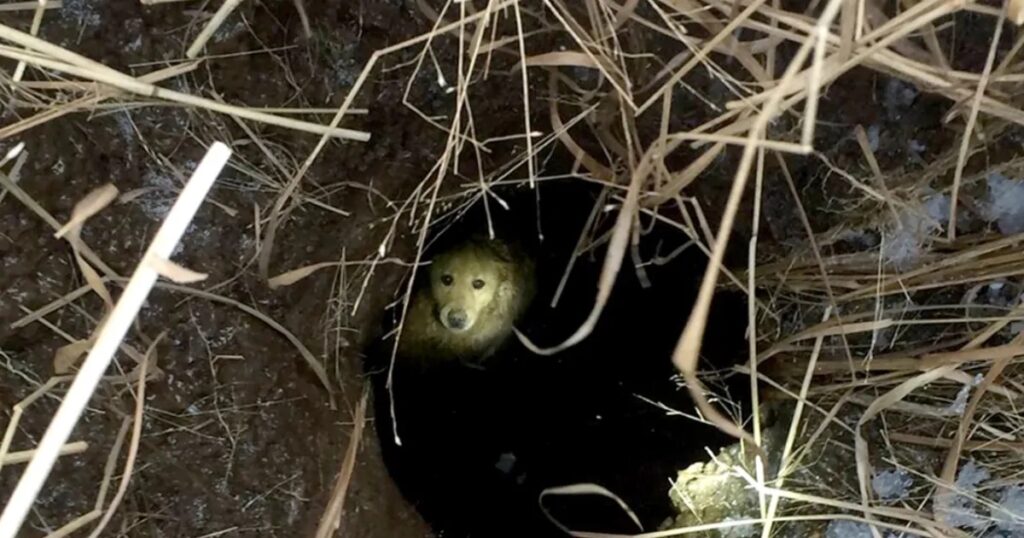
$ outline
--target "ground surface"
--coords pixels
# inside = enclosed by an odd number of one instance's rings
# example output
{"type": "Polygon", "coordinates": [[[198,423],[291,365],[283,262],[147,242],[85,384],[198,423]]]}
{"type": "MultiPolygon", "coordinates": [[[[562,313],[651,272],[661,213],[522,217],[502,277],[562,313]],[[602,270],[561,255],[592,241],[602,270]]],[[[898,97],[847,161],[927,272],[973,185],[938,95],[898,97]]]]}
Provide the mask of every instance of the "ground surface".
{"type": "MultiPolygon", "coordinates": [[[[111,527],[131,536],[198,536],[225,531],[226,535],[281,536],[308,535],[315,528],[348,443],[352,410],[360,394],[358,350],[364,336],[348,327],[362,327],[379,316],[387,296],[372,293],[350,314],[366,268],[350,267],[342,289],[335,289],[330,272],[275,293],[256,277],[254,209],[272,204],[280,188],[249,170],[229,170],[211,195],[224,209],[205,204],[186,235],[176,261],[211,274],[203,288],[252,306],[281,323],[328,365],[333,380],[341,385],[339,410],[330,410],[326,393],[292,345],[268,325],[235,307],[164,291],[155,292],[143,314],[134,341],[140,347],[164,329],[169,332],[158,350],[163,377],[149,386],[144,435],[132,487],[111,527]],[[344,313],[340,319],[329,309],[331,297],[344,313]]],[[[174,107],[146,107],[70,115],[3,142],[4,149],[23,141],[29,154],[19,185],[59,221],[67,218],[74,203],[92,189],[111,181],[122,193],[145,188],[135,200],[108,208],[85,228],[84,239],[117,274],[128,275],[203,149],[195,140],[232,139],[257,172],[285,181],[231,121],[174,107]],[[210,125],[231,126],[224,134],[211,130],[210,125]]],[[[248,53],[211,62],[193,76],[171,81],[168,86],[195,93],[218,92],[225,100],[255,106],[336,107],[372,50],[423,29],[400,2],[334,2],[317,8],[315,40],[305,41],[292,2],[253,3],[238,9],[213,40],[209,53],[248,53]]],[[[416,123],[399,120],[402,81],[382,79],[371,89],[373,111],[359,127],[373,132],[373,145],[332,143],[307,176],[304,193],[350,216],[304,204],[283,230],[270,266],[272,274],[316,261],[363,259],[376,248],[384,230],[368,227],[387,211],[385,197],[402,197],[430,163],[431,137],[416,123]],[[377,200],[345,185],[348,180],[373,187],[377,200]]],[[[14,331],[13,320],[83,285],[66,244],[55,239],[47,225],[9,194],[0,204],[0,410],[9,418],[12,406],[52,375],[53,352],[67,341],[39,322],[14,331]]],[[[104,2],[71,1],[46,15],[42,37],[118,69],[140,74],[161,66],[141,63],[180,58],[194,34],[192,4],[150,8],[129,0],[104,2]]],[[[25,536],[42,536],[94,507],[107,456],[132,400],[122,384],[103,387],[73,437],[91,443],[85,454],[62,459],[27,525],[25,536]]],[[[396,493],[378,456],[374,435],[366,435],[344,523],[346,536],[418,536],[424,527],[396,493]]],[[[316,137],[250,124],[292,171],[311,149],[316,137]]],[[[103,307],[91,296],[47,319],[75,339],[87,337],[103,307]]],[[[65,385],[26,412],[12,449],[30,449],[40,437],[65,385]]],[[[0,475],[0,498],[12,491],[20,466],[7,466],[0,475]]],[[[373,285],[384,286],[397,274],[394,267],[380,266],[373,285]]],[[[34,113],[33,109],[5,107],[4,124],[34,113]]],[[[29,18],[5,15],[5,21],[26,29],[29,18]]]]}

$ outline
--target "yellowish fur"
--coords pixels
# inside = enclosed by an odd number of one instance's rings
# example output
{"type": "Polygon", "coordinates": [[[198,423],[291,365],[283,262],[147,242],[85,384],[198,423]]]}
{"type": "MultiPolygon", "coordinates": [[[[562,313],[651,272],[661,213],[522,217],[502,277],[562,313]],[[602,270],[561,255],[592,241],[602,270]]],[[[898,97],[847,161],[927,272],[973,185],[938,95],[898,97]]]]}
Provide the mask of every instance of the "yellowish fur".
{"type": "Polygon", "coordinates": [[[532,299],[534,292],[534,266],[532,261],[504,242],[484,239],[472,239],[435,257],[429,267],[429,283],[414,294],[405,319],[399,344],[399,355],[416,358],[469,360],[486,358],[494,353],[510,334],[532,299]]]}

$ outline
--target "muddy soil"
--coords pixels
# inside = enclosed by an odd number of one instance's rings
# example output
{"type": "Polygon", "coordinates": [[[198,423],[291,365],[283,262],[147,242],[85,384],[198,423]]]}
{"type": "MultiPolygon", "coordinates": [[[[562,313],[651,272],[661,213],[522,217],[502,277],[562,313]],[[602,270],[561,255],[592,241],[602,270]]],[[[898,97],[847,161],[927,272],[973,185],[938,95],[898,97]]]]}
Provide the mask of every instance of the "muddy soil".
{"type": "MultiPolygon", "coordinates": [[[[254,308],[280,323],[325,363],[338,390],[338,409],[330,409],[327,394],[292,344],[267,324],[234,306],[165,290],[154,291],[129,342],[141,349],[166,330],[157,348],[162,375],[148,386],[143,438],[131,486],[105,536],[306,536],[315,529],[348,444],[352,412],[362,392],[358,351],[390,298],[385,294],[367,293],[354,309],[368,267],[352,264],[339,284],[330,270],[288,288],[272,292],[258,276],[253,261],[259,245],[254,213],[268,210],[286,179],[231,119],[169,106],[107,108],[61,117],[1,143],[4,151],[22,141],[29,155],[18,183],[39,205],[61,222],[84,194],[108,181],[136,198],[107,208],[84,228],[84,240],[116,274],[129,275],[187,176],[211,140],[233,141],[240,166],[226,171],[184,238],[174,260],[211,276],[200,288],[254,308]]],[[[189,76],[166,82],[168,87],[256,107],[337,107],[373,50],[424,31],[425,23],[402,2],[317,2],[313,39],[306,40],[292,1],[248,2],[230,16],[207,50],[217,56],[189,76]]],[[[380,222],[394,211],[387,200],[405,198],[433,161],[440,139],[400,105],[404,78],[378,76],[364,92],[368,115],[345,125],[374,133],[372,144],[331,142],[305,178],[302,195],[319,201],[294,210],[275,243],[271,274],[319,261],[363,260],[376,250],[387,229],[380,222]]],[[[5,427],[14,405],[53,375],[53,353],[69,339],[87,338],[103,305],[91,294],[36,323],[14,330],[14,320],[84,285],[68,248],[38,216],[9,194],[0,203],[0,419],[5,427]]],[[[41,37],[125,72],[144,74],[180,57],[196,33],[193,4],[144,7],[134,0],[72,1],[46,14],[41,37]]],[[[124,384],[103,385],[71,439],[90,443],[85,453],[60,459],[22,534],[41,537],[94,508],[109,451],[134,400],[124,384]]],[[[427,527],[391,485],[371,427],[364,438],[342,528],[345,536],[425,536],[427,527]]],[[[248,124],[292,172],[317,142],[316,136],[255,124],[248,124]]],[[[17,429],[12,450],[30,449],[38,442],[67,385],[62,384],[28,410],[17,429]]],[[[372,288],[393,288],[404,268],[386,264],[375,267],[372,288]]],[[[0,473],[0,499],[9,495],[23,466],[7,465],[0,473]]],[[[2,122],[6,125],[37,112],[32,108],[6,106],[2,122]]],[[[3,22],[27,30],[31,16],[3,14],[3,22]]],[[[135,369],[132,360],[121,355],[114,373],[135,369]]],[[[414,86],[413,96],[423,101],[426,84],[414,86]]],[[[30,80],[46,77],[29,69],[30,80]]],[[[311,119],[327,123],[329,114],[311,119]]]]}

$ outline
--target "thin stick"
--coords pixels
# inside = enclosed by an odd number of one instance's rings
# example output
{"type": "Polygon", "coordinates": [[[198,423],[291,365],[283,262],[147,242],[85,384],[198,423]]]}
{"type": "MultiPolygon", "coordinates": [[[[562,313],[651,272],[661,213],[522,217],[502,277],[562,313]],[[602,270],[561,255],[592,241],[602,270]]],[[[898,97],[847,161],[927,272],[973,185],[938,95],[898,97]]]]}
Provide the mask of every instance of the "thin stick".
{"type": "Polygon", "coordinates": [[[525,139],[527,147],[527,160],[529,179],[529,184],[531,189],[535,187],[535,163],[533,144],[533,133],[531,123],[531,112],[529,94],[529,87],[526,62],[526,55],[521,14],[518,1],[513,6],[516,21],[519,50],[522,59],[521,66],[521,77],[524,112],[525,135],[525,139]]]}
{"type": "MultiPolygon", "coordinates": [[[[24,1],[20,2],[16,2],[0,4],[0,12],[8,12],[23,11],[37,9],[37,6],[41,3],[38,1],[24,1]]],[[[63,7],[63,4],[61,0],[53,0],[46,2],[45,9],[58,9],[63,7]]]]}
{"type": "Polygon", "coordinates": [[[6,461],[7,454],[25,409],[30,406],[33,402],[47,394],[50,390],[60,382],[58,378],[50,378],[47,382],[38,388],[25,398],[13,406],[8,425],[2,440],[0,440],[0,468],[1,470],[6,461]]]}
{"type": "Polygon", "coordinates": [[[293,0],[295,7],[300,19],[301,24],[303,28],[304,36],[308,39],[312,38],[312,30],[309,17],[304,5],[304,0],[293,0]]]}
{"type": "MultiPolygon", "coordinates": [[[[58,221],[26,192],[8,176],[0,172],[0,185],[26,206],[30,210],[37,215],[55,230],[61,229],[61,225],[58,221]]],[[[81,255],[94,266],[99,268],[105,275],[113,277],[118,275],[109,266],[105,264],[99,256],[86,245],[83,243],[79,245],[81,255]]]]}
{"type": "MultiPolygon", "coordinates": [[[[752,222],[752,231],[748,246],[747,328],[749,376],[752,411],[751,415],[754,441],[759,447],[762,443],[762,432],[759,383],[758,384],[757,319],[758,303],[756,299],[756,262],[762,200],[765,150],[763,148],[758,151],[757,172],[755,179],[754,204],[752,222]]],[[[763,486],[765,482],[765,466],[769,463],[755,457],[755,476],[758,484],[763,486]]],[[[767,517],[766,497],[762,492],[758,494],[758,503],[761,517],[767,517]]]]}
{"type": "MultiPolygon", "coordinates": [[[[752,435],[733,423],[710,404],[705,396],[703,385],[697,376],[697,364],[713,294],[733,227],[755,154],[756,142],[763,137],[770,119],[778,112],[783,95],[794,79],[798,69],[807,58],[812,48],[812,41],[807,39],[797,52],[771,97],[748,134],[748,143],[744,150],[728,196],[717,237],[693,309],[673,353],[673,362],[683,375],[689,390],[700,410],[724,432],[749,442],[766,461],[766,453],[754,441],[752,435]]],[[[833,0],[830,4],[833,15],[840,2],[833,0]]]]}
{"type": "Polygon", "coordinates": [[[61,447],[67,440],[110,362],[114,352],[132,324],[158,277],[158,273],[151,261],[155,259],[168,259],[178,243],[213,183],[231,155],[230,148],[219,142],[213,144],[185,187],[161,226],[107,321],[104,325],[62,403],[39,444],[38,451],[24,472],[0,518],[0,538],[14,538],[52,469],[61,447]]]}
{"type": "MultiPolygon", "coordinates": [[[[47,0],[38,0],[38,4],[34,14],[32,23],[30,29],[30,34],[37,37],[41,24],[43,15],[46,9],[47,4],[47,0]]],[[[23,77],[26,65],[23,61],[18,63],[12,78],[13,82],[20,82],[23,77]]]]}
{"type": "MultiPolygon", "coordinates": [[[[30,461],[37,451],[35,450],[26,450],[22,451],[10,452],[2,458],[2,464],[20,464],[30,461]]],[[[59,451],[59,455],[62,456],[77,454],[85,452],[88,448],[88,443],[84,441],[77,441],[63,445],[59,451]]]]}
{"type": "Polygon", "coordinates": [[[225,1],[203,29],[189,48],[186,53],[186,57],[190,59],[195,59],[205,46],[207,42],[219,28],[234,9],[238,7],[242,0],[225,0],[225,1]]]}
{"type": "MultiPolygon", "coordinates": [[[[778,468],[776,479],[774,483],[778,489],[782,488],[792,468],[789,464],[798,432],[801,426],[801,419],[816,364],[819,358],[824,340],[824,336],[819,336],[816,340],[805,373],[800,394],[796,402],[791,425],[788,432],[778,468]]],[[[780,498],[778,495],[772,495],[770,500],[765,523],[762,528],[762,538],[770,538],[780,498]]],[[[832,307],[826,307],[823,322],[827,321],[831,315],[832,307]]],[[[758,484],[764,484],[760,480],[758,484]]]]}
{"type": "Polygon", "coordinates": [[[125,438],[131,423],[129,417],[125,416],[122,419],[121,425],[115,437],[113,445],[107,456],[103,476],[93,510],[100,511],[105,503],[118,458],[125,438]]]}
{"type": "MultiPolygon", "coordinates": [[[[1002,373],[1008,365],[1012,357],[1001,357],[993,363],[969,401],[959,422],[956,434],[951,440],[951,444],[945,458],[940,478],[939,491],[933,510],[938,520],[941,511],[950,511],[950,496],[952,492],[959,460],[965,443],[970,435],[979,403],[994,382],[1002,373]]],[[[1012,343],[1019,344],[1024,338],[1019,333],[1012,343]]]]}
{"type": "Polygon", "coordinates": [[[313,36],[313,30],[311,26],[309,26],[309,15],[306,11],[306,4],[301,0],[295,0],[295,10],[299,12],[299,22],[302,23],[302,33],[307,39],[311,39],[313,36]]]}
{"type": "Polygon", "coordinates": [[[88,538],[97,538],[109,522],[124,496],[133,472],[137,455],[142,432],[142,423],[144,414],[145,400],[146,375],[149,363],[156,361],[156,348],[159,343],[167,334],[166,330],[153,340],[148,349],[142,362],[138,367],[139,373],[138,390],[136,396],[136,406],[133,421],[132,433],[125,464],[117,492],[97,526],[88,538]]]}
{"type": "Polygon", "coordinates": [[[328,127],[318,124],[268,114],[252,109],[222,104],[214,100],[162,88],[142,81],[38,38],[4,25],[0,25],[0,38],[56,59],[47,58],[8,47],[0,47],[0,55],[16,60],[22,60],[35,65],[110,85],[124,91],[150,97],[154,97],[282,127],[324,135],[363,141],[369,140],[369,133],[332,126],[328,127]]]}
{"type": "MultiPolygon", "coordinates": [[[[455,113],[451,122],[452,128],[449,133],[445,151],[435,165],[430,174],[436,170],[436,178],[430,188],[430,196],[424,216],[424,223],[419,232],[417,240],[417,252],[406,289],[406,299],[403,303],[399,325],[395,335],[395,344],[392,348],[386,383],[389,399],[389,408],[392,432],[396,445],[401,446],[401,438],[398,431],[394,391],[394,372],[399,344],[412,293],[412,286],[417,274],[417,267],[421,263],[428,227],[435,210],[441,185],[446,176],[448,167],[453,157],[453,150],[457,142],[459,127],[462,123],[462,117],[468,89],[465,84],[460,84],[457,89],[455,113]]],[[[485,10],[477,14],[484,18],[473,35],[473,50],[478,51],[483,38],[483,32],[492,14],[497,12],[499,5],[495,6],[492,0],[485,10]]],[[[468,73],[472,74],[479,54],[474,53],[470,58],[468,73]]],[[[463,38],[464,28],[460,28],[460,45],[463,38]]],[[[460,63],[459,71],[462,78],[463,72],[460,63]]],[[[465,21],[470,18],[464,15],[461,20],[465,21]]],[[[460,46],[460,62],[463,52],[460,46]]]]}
{"type": "Polygon", "coordinates": [[[59,529],[48,535],[44,538],[64,538],[71,535],[78,530],[82,528],[101,516],[101,512],[98,510],[93,510],[76,518],[59,529]]]}
{"type": "MultiPolygon", "coordinates": [[[[287,339],[299,353],[321,382],[328,394],[331,408],[335,408],[335,397],[331,383],[323,366],[302,342],[297,337],[278,322],[251,306],[229,298],[206,291],[167,282],[158,282],[155,287],[167,290],[194,296],[234,307],[256,318],[287,339]]],[[[18,320],[12,324],[12,328],[18,328],[37,321],[41,321],[43,317],[82,297],[92,289],[88,284],[77,289],[18,320]]],[[[117,277],[105,277],[104,282],[113,281],[124,284],[128,279],[117,277]]]]}
{"type": "Polygon", "coordinates": [[[973,130],[976,123],[981,104],[993,65],[1005,18],[1005,9],[1000,13],[991,42],[981,79],[978,83],[972,100],[970,113],[966,124],[961,142],[951,193],[949,225],[947,232],[949,241],[953,241],[956,237],[957,211],[960,185],[962,180],[963,169],[966,164],[967,157],[973,130]]]}
{"type": "MultiPolygon", "coordinates": [[[[106,99],[118,96],[121,92],[112,88],[100,88],[88,95],[59,106],[49,105],[40,112],[15,122],[0,129],[0,140],[8,138],[30,128],[80,110],[91,110],[96,108],[106,99]]],[[[139,77],[141,81],[149,83],[156,83],[194,70],[200,64],[197,62],[189,62],[147,73],[139,77]]],[[[29,86],[32,82],[22,82],[22,86],[29,86]]],[[[275,112],[265,108],[264,112],[275,112]]]]}
{"type": "MultiPolygon", "coordinates": [[[[302,178],[318,157],[329,140],[325,134],[320,139],[300,168],[292,177],[273,206],[267,228],[262,238],[258,261],[259,274],[265,281],[269,276],[269,265],[277,229],[281,224],[283,207],[290,199],[302,178]]],[[[418,43],[431,40],[435,34],[440,35],[473,22],[482,17],[487,12],[482,12],[400,43],[375,51],[369,59],[334,116],[330,125],[335,127],[348,112],[357,94],[380,58],[418,43]]],[[[501,2],[495,9],[504,9],[510,2],[501,2]]]]}
{"type": "Polygon", "coordinates": [[[364,391],[355,412],[353,429],[342,465],[331,495],[331,499],[319,524],[315,538],[329,538],[340,525],[340,519],[343,511],[348,489],[356,466],[356,458],[362,440],[366,419],[366,411],[368,392],[364,391]]]}

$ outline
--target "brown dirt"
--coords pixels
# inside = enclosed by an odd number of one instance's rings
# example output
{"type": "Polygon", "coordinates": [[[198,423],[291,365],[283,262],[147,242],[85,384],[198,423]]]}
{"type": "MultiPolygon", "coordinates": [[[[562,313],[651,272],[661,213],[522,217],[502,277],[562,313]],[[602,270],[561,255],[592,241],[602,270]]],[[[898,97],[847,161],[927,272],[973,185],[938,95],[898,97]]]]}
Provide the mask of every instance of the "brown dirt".
{"type": "MultiPolygon", "coordinates": [[[[355,329],[375,326],[388,295],[369,294],[355,315],[329,320],[327,296],[351,306],[365,271],[352,267],[342,294],[332,290],[332,275],[327,271],[283,291],[269,291],[250,264],[257,247],[252,210],[272,205],[277,193],[235,169],[224,174],[211,199],[238,212],[235,216],[206,203],[186,235],[176,261],[211,274],[207,285],[226,283],[215,292],[253,306],[284,325],[324,360],[341,387],[339,410],[330,410],[324,390],[294,348],[269,326],[233,307],[163,291],[153,293],[132,340],[139,347],[166,328],[168,335],[158,349],[163,378],[150,384],[143,439],[132,487],[110,527],[130,536],[194,536],[227,531],[227,536],[308,536],[317,524],[349,441],[352,410],[361,393],[359,350],[367,335],[355,329]]],[[[20,140],[30,154],[21,186],[58,220],[66,219],[73,204],[93,188],[110,181],[123,192],[139,188],[153,189],[133,202],[109,207],[86,226],[84,239],[115,272],[128,275],[203,148],[192,138],[242,141],[244,133],[232,125],[224,134],[211,134],[209,126],[232,121],[173,107],[152,107],[63,117],[3,143],[4,150],[20,140]],[[152,155],[163,155],[185,175],[178,178],[152,155]]],[[[421,21],[399,2],[337,2],[317,6],[316,39],[304,41],[292,2],[247,3],[230,18],[208,49],[211,54],[289,47],[282,51],[215,60],[186,80],[168,84],[197,93],[215,89],[226,100],[256,106],[337,106],[372,50],[425,30],[421,21]]],[[[305,205],[294,214],[277,240],[272,274],[316,261],[366,258],[383,238],[384,202],[341,183],[348,180],[371,185],[387,198],[404,197],[430,164],[438,139],[399,104],[403,81],[384,76],[365,92],[371,112],[358,127],[373,132],[373,144],[332,143],[306,177],[305,192],[334,188],[322,201],[352,213],[346,217],[305,205]]],[[[12,331],[13,320],[83,285],[67,248],[41,220],[8,195],[0,207],[0,417],[52,374],[52,354],[65,341],[40,323],[12,331]]],[[[113,67],[138,74],[153,69],[133,64],[181,56],[195,30],[184,31],[192,19],[183,3],[145,9],[135,0],[96,3],[72,0],[44,21],[42,36],[113,67]]],[[[72,436],[91,443],[85,454],[61,459],[26,526],[23,536],[41,536],[93,508],[108,453],[124,416],[134,403],[122,386],[104,386],[72,436]]],[[[426,536],[425,525],[402,499],[387,476],[372,429],[366,435],[344,517],[344,536],[426,536]]],[[[89,335],[102,304],[90,297],[49,317],[49,321],[77,339],[89,335]]],[[[59,400],[51,396],[31,407],[19,427],[13,449],[29,449],[38,441],[59,400]]],[[[315,137],[253,124],[261,137],[302,160],[316,141],[315,137]]],[[[393,287],[401,272],[397,266],[379,266],[373,286],[393,287]]],[[[12,491],[21,466],[6,466],[0,474],[0,499],[12,491]]],[[[250,164],[267,162],[251,144],[235,148],[250,164]]],[[[2,121],[7,124],[34,111],[7,108],[2,121]]],[[[26,29],[28,17],[17,17],[16,26],[26,29]]],[[[281,181],[266,164],[256,166],[281,181]]]]}

